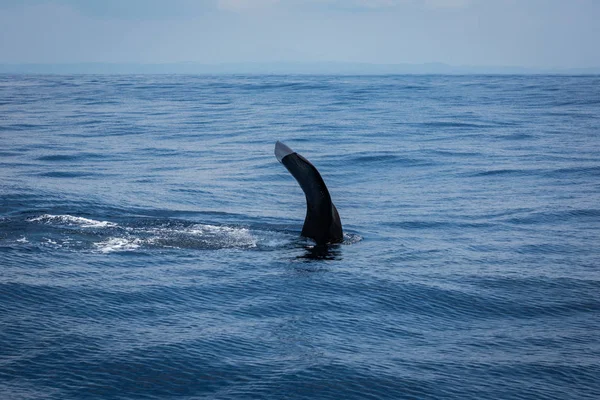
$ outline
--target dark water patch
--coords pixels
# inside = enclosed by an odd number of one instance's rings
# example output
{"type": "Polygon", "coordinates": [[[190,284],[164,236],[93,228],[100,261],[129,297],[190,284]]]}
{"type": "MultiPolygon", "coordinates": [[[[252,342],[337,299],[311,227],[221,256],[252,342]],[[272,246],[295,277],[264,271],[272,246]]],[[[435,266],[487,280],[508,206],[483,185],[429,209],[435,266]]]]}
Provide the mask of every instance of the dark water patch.
{"type": "Polygon", "coordinates": [[[509,134],[500,136],[500,138],[504,140],[515,141],[523,141],[527,140],[528,141],[535,138],[536,136],[532,134],[524,133],[511,133],[513,134],[509,134]]]}
{"type": "Polygon", "coordinates": [[[44,125],[21,123],[13,123],[15,124],[4,125],[0,125],[0,131],[29,131],[44,128],[44,125]]]}
{"type": "MultiPolygon", "coordinates": [[[[36,285],[12,284],[0,284],[2,290],[1,297],[6,303],[0,310],[9,313],[22,313],[31,308],[37,313],[51,313],[54,317],[52,321],[54,327],[63,320],[86,318],[86,314],[80,313],[83,306],[87,315],[93,315],[97,323],[113,323],[125,319],[143,324],[147,318],[167,314],[171,311],[181,312],[185,310],[197,312],[212,310],[223,306],[223,302],[235,300],[228,300],[215,298],[202,290],[202,285],[187,288],[149,287],[135,289],[125,286],[119,291],[114,290],[108,291],[92,287],[56,287],[36,285]],[[195,310],[189,309],[190,305],[196,303],[195,310]],[[199,303],[207,302],[205,307],[199,307],[199,303]]],[[[222,290],[226,290],[228,286],[222,286],[222,290]]]]}
{"type": "Polygon", "coordinates": [[[23,162],[4,162],[0,161],[0,167],[3,167],[9,169],[14,169],[19,168],[26,169],[26,168],[31,166],[32,165],[31,163],[23,162]]]}
{"type": "Polygon", "coordinates": [[[596,99],[570,99],[572,100],[561,101],[557,101],[553,102],[553,105],[557,107],[581,106],[583,105],[586,106],[592,106],[600,104],[600,100],[596,99]]]}
{"type": "Polygon", "coordinates": [[[482,153],[478,152],[470,152],[450,150],[434,149],[430,149],[426,150],[421,150],[426,154],[430,154],[435,156],[439,156],[452,158],[456,157],[461,158],[472,158],[470,157],[476,158],[482,156],[482,153]]]}
{"type": "Polygon", "coordinates": [[[75,124],[75,125],[80,126],[102,126],[105,124],[105,120],[97,119],[89,119],[91,120],[77,121],[75,124]]]}
{"type": "Polygon", "coordinates": [[[371,155],[355,156],[348,161],[359,164],[362,163],[392,163],[397,164],[395,163],[410,164],[417,164],[417,160],[405,159],[398,156],[389,154],[383,154],[379,155],[371,155]]]}
{"type": "Polygon", "coordinates": [[[475,173],[469,173],[468,176],[479,177],[490,177],[519,176],[524,176],[532,174],[538,172],[536,171],[521,169],[495,169],[491,170],[483,171],[475,173]]]}
{"type": "MultiPolygon", "coordinates": [[[[359,152],[361,153],[337,155],[332,158],[338,158],[340,162],[349,163],[352,165],[358,166],[365,165],[363,166],[385,164],[404,167],[432,165],[431,161],[425,159],[408,157],[387,152],[383,153],[371,153],[359,152]]],[[[325,160],[324,164],[332,161],[325,160]]]]}
{"type": "Polygon", "coordinates": [[[183,167],[176,166],[170,165],[161,165],[163,166],[158,166],[150,168],[149,170],[153,172],[164,171],[175,171],[182,170],[183,167]]]}
{"type": "Polygon", "coordinates": [[[253,91],[272,90],[280,90],[303,91],[329,90],[330,86],[316,83],[308,82],[287,82],[284,80],[280,82],[259,83],[245,84],[238,87],[245,90],[253,91]]]}
{"type": "Polygon", "coordinates": [[[600,217],[600,209],[570,209],[568,210],[540,212],[532,212],[522,216],[513,218],[506,219],[505,222],[518,225],[523,225],[542,224],[562,222],[583,222],[587,221],[592,222],[596,221],[596,218],[600,217]]]}
{"type": "Polygon", "coordinates": [[[197,189],[187,188],[174,188],[169,190],[171,190],[171,191],[188,194],[195,195],[203,195],[208,194],[211,192],[208,190],[197,189]]]}
{"type": "Polygon", "coordinates": [[[13,157],[22,155],[22,153],[18,151],[1,151],[0,149],[0,157],[13,157]]]}
{"type": "MultiPolygon", "coordinates": [[[[362,287],[362,300],[367,304],[372,303],[383,310],[408,314],[413,314],[421,318],[438,320],[439,324],[438,329],[443,329],[454,319],[487,319],[494,320],[508,318],[518,319],[541,318],[545,316],[565,316],[583,313],[594,313],[600,310],[600,302],[591,295],[564,299],[556,298],[550,301],[545,301],[543,292],[532,287],[533,292],[523,293],[523,297],[514,296],[509,293],[492,293],[468,292],[456,289],[452,290],[422,285],[404,284],[396,288],[390,288],[385,292],[380,292],[367,287],[362,287]],[[421,299],[428,299],[424,303],[421,299]]],[[[554,291],[546,293],[554,294],[554,291]]]]}
{"type": "Polygon", "coordinates": [[[36,175],[41,177],[56,178],[70,178],[87,177],[98,176],[98,172],[73,171],[52,171],[48,172],[43,172],[36,175]]]}
{"type": "Polygon", "coordinates": [[[469,129],[479,129],[492,127],[493,125],[478,123],[459,122],[453,121],[438,121],[434,122],[424,122],[417,125],[418,126],[429,128],[450,129],[456,128],[469,129]]]}
{"type": "Polygon", "coordinates": [[[573,167],[556,169],[546,172],[546,175],[552,177],[568,178],[569,177],[595,177],[600,176],[600,166],[582,166],[580,167],[573,167]]]}
{"type": "Polygon", "coordinates": [[[496,277],[489,277],[473,276],[469,279],[482,288],[489,289],[493,291],[502,290],[507,292],[512,291],[518,291],[524,294],[533,288],[546,291],[553,290],[553,291],[562,292],[564,296],[569,296],[576,297],[584,291],[591,293],[600,289],[600,280],[588,280],[563,277],[564,278],[520,277],[516,276],[496,277]]]}
{"type": "Polygon", "coordinates": [[[40,161],[59,162],[64,162],[83,161],[92,160],[107,159],[108,155],[100,153],[80,152],[82,153],[58,154],[50,154],[42,156],[35,158],[40,161]]]}
{"type": "Polygon", "coordinates": [[[557,243],[538,243],[534,244],[526,244],[519,246],[516,250],[517,253],[526,254],[534,254],[549,255],[553,254],[562,255],[576,254],[580,252],[579,247],[557,243]]]}
{"type": "Polygon", "coordinates": [[[496,224],[485,222],[463,222],[454,220],[450,221],[421,220],[417,221],[413,220],[406,220],[399,222],[384,222],[383,225],[390,227],[408,230],[428,230],[430,229],[444,231],[456,229],[458,230],[465,229],[477,229],[493,227],[496,224]]]}

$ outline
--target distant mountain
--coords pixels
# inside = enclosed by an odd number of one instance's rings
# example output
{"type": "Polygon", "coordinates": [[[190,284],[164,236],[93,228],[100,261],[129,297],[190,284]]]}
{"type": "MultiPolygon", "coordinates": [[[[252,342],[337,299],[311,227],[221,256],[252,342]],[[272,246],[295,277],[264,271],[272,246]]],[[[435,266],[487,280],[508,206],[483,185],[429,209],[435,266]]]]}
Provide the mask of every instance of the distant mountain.
{"type": "Polygon", "coordinates": [[[382,64],[331,62],[310,63],[294,62],[262,63],[239,63],[203,64],[191,63],[173,63],[159,64],[93,63],[37,64],[0,64],[0,73],[35,74],[332,74],[355,75],[410,74],[573,74],[577,75],[600,74],[600,67],[592,68],[563,69],[557,68],[534,68],[490,66],[454,66],[441,63],[407,64],[382,64]]]}

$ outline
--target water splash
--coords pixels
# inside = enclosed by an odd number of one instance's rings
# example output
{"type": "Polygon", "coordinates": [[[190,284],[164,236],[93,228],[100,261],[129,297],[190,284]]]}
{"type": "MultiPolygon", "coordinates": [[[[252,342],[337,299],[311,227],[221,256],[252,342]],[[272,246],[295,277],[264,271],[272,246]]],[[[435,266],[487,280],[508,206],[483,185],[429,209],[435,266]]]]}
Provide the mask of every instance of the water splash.
{"type": "Polygon", "coordinates": [[[281,248],[297,240],[298,236],[290,232],[259,227],[197,223],[183,220],[163,219],[154,219],[129,217],[120,223],[66,214],[44,214],[36,217],[31,217],[25,220],[32,225],[25,236],[22,232],[15,232],[21,236],[13,241],[22,245],[31,244],[73,251],[88,251],[104,253],[125,252],[154,249],[183,249],[206,250],[231,249],[252,250],[265,250],[281,248]]]}

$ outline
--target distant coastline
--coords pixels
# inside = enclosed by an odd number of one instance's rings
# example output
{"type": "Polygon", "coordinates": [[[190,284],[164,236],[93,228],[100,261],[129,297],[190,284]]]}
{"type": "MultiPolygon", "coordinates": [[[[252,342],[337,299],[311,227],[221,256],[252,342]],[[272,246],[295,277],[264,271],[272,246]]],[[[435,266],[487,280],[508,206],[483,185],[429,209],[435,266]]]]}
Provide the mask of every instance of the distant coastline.
{"type": "Polygon", "coordinates": [[[309,63],[293,62],[263,63],[233,63],[207,64],[187,62],[182,63],[147,64],[135,63],[72,63],[48,64],[40,63],[0,64],[0,73],[5,74],[307,74],[340,75],[375,75],[398,74],[424,74],[453,75],[484,74],[517,75],[544,74],[573,75],[595,75],[600,74],[600,67],[582,68],[536,68],[505,66],[454,66],[442,63],[404,64],[378,64],[334,62],[309,63]]]}

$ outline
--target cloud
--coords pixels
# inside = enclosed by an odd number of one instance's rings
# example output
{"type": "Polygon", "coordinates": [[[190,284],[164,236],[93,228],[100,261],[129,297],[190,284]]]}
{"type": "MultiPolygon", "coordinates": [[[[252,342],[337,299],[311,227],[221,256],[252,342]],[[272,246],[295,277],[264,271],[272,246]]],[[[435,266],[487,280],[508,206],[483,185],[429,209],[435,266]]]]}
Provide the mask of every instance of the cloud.
{"type": "Polygon", "coordinates": [[[424,6],[431,9],[446,8],[462,8],[468,6],[471,0],[355,0],[355,4],[367,8],[386,8],[412,4],[419,6],[424,6]]]}
{"type": "Polygon", "coordinates": [[[269,7],[279,3],[279,0],[218,0],[217,3],[219,9],[228,11],[241,12],[258,9],[269,7]]]}
{"type": "Polygon", "coordinates": [[[426,7],[434,9],[445,8],[463,8],[469,6],[472,0],[423,0],[426,7]]]}
{"type": "Polygon", "coordinates": [[[281,0],[279,4],[299,7],[306,6],[312,6],[313,9],[319,8],[327,10],[383,10],[397,8],[404,8],[408,7],[413,8],[440,9],[464,8],[470,5],[475,0],[281,0]]]}
{"type": "Polygon", "coordinates": [[[382,8],[395,6],[397,2],[393,0],[356,0],[356,5],[361,6],[368,8],[382,8]]]}

